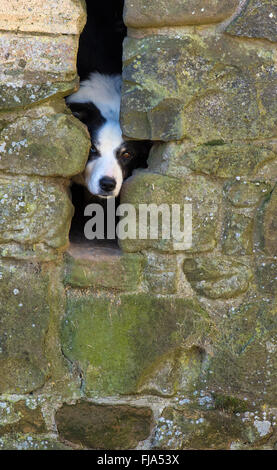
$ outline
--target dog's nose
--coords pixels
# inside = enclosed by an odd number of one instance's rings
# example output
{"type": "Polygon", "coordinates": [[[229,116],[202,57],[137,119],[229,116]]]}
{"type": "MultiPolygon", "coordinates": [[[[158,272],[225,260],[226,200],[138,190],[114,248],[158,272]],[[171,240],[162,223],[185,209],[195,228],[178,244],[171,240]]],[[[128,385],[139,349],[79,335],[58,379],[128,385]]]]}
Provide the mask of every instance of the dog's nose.
{"type": "Polygon", "coordinates": [[[100,186],[101,189],[107,192],[108,192],[112,191],[115,187],[116,186],[116,182],[115,179],[107,176],[103,177],[102,177],[99,182],[100,186]]]}

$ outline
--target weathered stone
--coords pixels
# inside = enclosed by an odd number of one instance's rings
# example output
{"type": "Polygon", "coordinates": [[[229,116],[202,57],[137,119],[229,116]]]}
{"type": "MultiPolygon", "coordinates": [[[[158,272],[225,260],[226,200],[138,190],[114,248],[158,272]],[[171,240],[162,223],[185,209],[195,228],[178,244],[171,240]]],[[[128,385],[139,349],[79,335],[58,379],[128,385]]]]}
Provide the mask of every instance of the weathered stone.
{"type": "Polygon", "coordinates": [[[142,275],[142,271],[143,257],[138,254],[123,254],[119,249],[113,248],[100,248],[88,243],[80,245],[71,243],[66,255],[66,266],[65,283],[75,287],[90,287],[119,290],[120,291],[135,291],[138,289],[142,275]]]}
{"type": "Polygon", "coordinates": [[[275,187],[274,191],[273,191],[269,200],[265,206],[264,209],[263,224],[264,222],[264,247],[266,252],[271,256],[277,255],[277,244],[276,240],[277,226],[277,187],[275,187]]]}
{"type": "Polygon", "coordinates": [[[166,176],[181,177],[187,176],[193,172],[186,164],[186,153],[195,146],[191,144],[186,142],[173,142],[162,143],[158,142],[153,144],[147,161],[149,170],[155,173],[166,175],[166,176]]]}
{"type": "Polygon", "coordinates": [[[2,128],[0,132],[0,169],[10,173],[49,176],[72,176],[79,173],[84,169],[87,159],[91,143],[85,126],[71,115],[62,113],[52,114],[52,110],[50,107],[48,116],[43,109],[41,116],[37,118],[25,117],[20,117],[2,128]]]}
{"type": "Polygon", "coordinates": [[[76,74],[76,59],[78,47],[78,36],[70,36],[64,35],[52,36],[44,36],[26,35],[19,33],[15,35],[7,32],[2,32],[0,36],[0,64],[2,64],[0,74],[0,108],[5,109],[17,108],[34,104],[36,102],[40,102],[52,96],[66,96],[75,90],[78,84],[78,80],[76,74]]]}
{"type": "Polygon", "coordinates": [[[188,138],[201,143],[216,140],[224,140],[228,135],[237,140],[274,137],[277,117],[274,96],[276,73],[274,69],[274,47],[268,43],[261,44],[245,42],[238,42],[230,36],[214,35],[202,36],[184,33],[175,38],[162,35],[149,36],[142,39],[127,38],[124,45],[123,90],[121,115],[124,134],[128,137],[167,141],[188,138]]]}
{"type": "Polygon", "coordinates": [[[136,407],[128,405],[98,405],[82,400],[73,405],[64,404],[56,414],[56,420],[59,433],[62,438],[86,448],[111,450],[126,449],[132,449],[136,447],[140,441],[144,440],[149,436],[152,425],[152,412],[150,408],[144,407],[136,407]]]}
{"type": "Polygon", "coordinates": [[[185,153],[183,159],[184,164],[194,171],[200,171],[209,175],[214,175],[222,178],[235,177],[240,178],[244,176],[254,177],[258,175],[261,168],[265,166],[269,162],[276,160],[277,155],[270,147],[264,146],[245,144],[227,144],[216,142],[197,147],[185,153]]]}
{"type": "Polygon", "coordinates": [[[271,185],[269,184],[257,181],[255,182],[242,181],[228,182],[224,187],[224,192],[227,199],[231,202],[234,207],[249,207],[258,205],[261,201],[261,199],[268,196],[272,189],[271,185]]]}
{"type": "Polygon", "coordinates": [[[44,243],[39,243],[32,245],[25,244],[19,243],[6,243],[0,244],[0,257],[5,258],[21,260],[34,260],[42,262],[51,261],[57,261],[59,254],[56,249],[48,246],[44,243]]]}
{"type": "Polygon", "coordinates": [[[276,406],[276,398],[277,386],[275,378],[277,370],[276,351],[276,334],[277,330],[276,313],[276,304],[265,297],[260,297],[256,295],[252,301],[244,302],[237,308],[231,307],[219,326],[219,335],[213,349],[215,353],[210,359],[209,365],[206,369],[207,372],[205,386],[215,392],[241,396],[250,400],[251,402],[276,406]]]}
{"type": "Polygon", "coordinates": [[[127,26],[137,28],[141,27],[162,26],[173,26],[191,24],[199,24],[216,23],[221,21],[231,15],[235,10],[239,2],[238,0],[170,0],[166,1],[155,0],[150,3],[145,0],[137,0],[135,3],[131,0],[125,1],[124,21],[127,26]]]}
{"type": "Polygon", "coordinates": [[[251,38],[258,38],[267,39],[271,41],[277,41],[277,6],[275,0],[250,0],[245,3],[245,7],[235,19],[230,23],[226,29],[226,31],[233,35],[251,38]]]}
{"type": "MultiPolygon", "coordinates": [[[[186,176],[193,171],[222,178],[237,177],[237,183],[230,182],[231,185],[234,184],[234,188],[240,189],[241,198],[246,198],[246,191],[251,201],[259,191],[264,195],[263,189],[267,189],[268,185],[263,185],[261,181],[268,180],[276,181],[277,177],[277,152],[275,146],[269,143],[257,144],[245,144],[240,142],[230,144],[223,141],[211,141],[203,145],[196,146],[186,142],[155,144],[152,148],[149,159],[149,169],[157,173],[178,177],[182,176],[186,176]],[[242,177],[255,179],[255,183],[246,187],[240,186],[245,182],[239,183],[242,177]],[[257,178],[260,185],[254,188],[257,178]]],[[[228,185],[226,189],[231,189],[228,185]]],[[[236,204],[235,199],[232,203],[236,204]]]]}
{"type": "Polygon", "coordinates": [[[0,273],[0,280],[1,286],[0,295],[1,299],[0,304],[1,315],[0,326],[0,366],[1,370],[0,383],[0,393],[26,393],[42,386],[46,378],[48,367],[45,352],[45,337],[49,324],[50,315],[48,297],[49,280],[47,274],[42,271],[40,265],[15,262],[1,262],[0,273]]]}
{"type": "Polygon", "coordinates": [[[262,293],[270,294],[274,296],[277,292],[277,263],[275,259],[271,259],[263,258],[259,259],[258,257],[257,262],[257,266],[256,273],[259,287],[262,293]]]}
{"type": "MultiPolygon", "coordinates": [[[[163,252],[177,252],[181,249],[193,251],[207,251],[214,248],[218,235],[218,226],[217,219],[218,207],[222,195],[220,186],[213,182],[209,181],[202,176],[193,176],[181,179],[170,178],[146,171],[142,171],[137,173],[133,177],[129,178],[123,186],[121,193],[121,203],[125,203],[132,204],[136,209],[136,220],[132,221],[136,229],[136,239],[128,238],[119,240],[120,244],[124,251],[140,251],[144,249],[157,249],[163,252]],[[158,221],[159,232],[157,237],[150,238],[150,233],[148,233],[148,238],[143,238],[140,234],[140,229],[143,225],[143,221],[140,220],[139,204],[156,204],[158,207],[165,203],[171,212],[173,204],[179,204],[181,216],[180,231],[189,232],[189,228],[183,229],[183,218],[184,206],[187,205],[192,208],[192,246],[183,248],[179,246],[180,239],[174,238],[173,233],[167,238],[162,234],[162,227],[167,228],[169,222],[167,219],[158,221]]],[[[154,223],[150,220],[148,229],[154,227],[154,223]]]]}
{"type": "Polygon", "coordinates": [[[184,260],[184,271],[193,288],[201,295],[214,299],[235,297],[241,294],[247,290],[252,276],[250,269],[245,264],[236,261],[231,258],[217,255],[218,256],[200,257],[196,257],[184,260]]]}
{"type": "Polygon", "coordinates": [[[212,325],[207,314],[197,301],[188,298],[155,297],[148,294],[127,294],[119,296],[103,295],[99,296],[87,295],[82,296],[78,295],[68,296],[67,313],[63,321],[62,334],[62,346],[65,356],[73,362],[77,361],[83,372],[85,392],[91,396],[100,395],[112,395],[118,393],[135,393],[141,376],[152,368],[161,356],[168,354],[173,349],[183,347],[188,349],[194,346],[202,347],[209,339],[209,335],[212,325]]]}
{"type": "Polygon", "coordinates": [[[30,451],[31,450],[71,450],[73,449],[63,444],[55,439],[51,435],[43,434],[45,435],[25,434],[16,433],[12,434],[8,434],[0,437],[0,450],[14,450],[19,451],[26,450],[30,451]]]}
{"type": "Polygon", "coordinates": [[[234,212],[228,213],[228,211],[223,225],[222,246],[222,250],[224,254],[233,255],[251,255],[253,252],[253,230],[254,222],[252,217],[249,217],[242,214],[232,213],[234,212]]]}
{"type": "Polygon", "coordinates": [[[38,0],[28,0],[28,9],[24,0],[2,0],[0,7],[0,29],[14,31],[36,32],[56,34],[79,34],[84,26],[86,21],[85,8],[85,4],[83,0],[78,1],[66,0],[57,2],[52,0],[42,3],[38,0]]]}
{"type": "Polygon", "coordinates": [[[231,450],[232,443],[243,442],[249,449],[254,441],[259,442],[261,435],[255,428],[255,423],[261,423],[268,432],[262,436],[263,438],[266,434],[268,439],[273,431],[269,421],[263,419],[255,421],[249,413],[250,412],[234,414],[227,411],[212,410],[208,411],[201,411],[194,409],[181,410],[171,407],[166,407],[161,416],[155,432],[154,448],[158,449],[183,450],[191,449],[198,450],[231,450]]]}
{"type": "Polygon", "coordinates": [[[175,256],[157,254],[155,253],[148,253],[146,256],[146,264],[143,275],[143,279],[149,291],[150,292],[168,294],[172,294],[177,291],[178,281],[178,270],[177,261],[175,256]]]}
{"type": "Polygon", "coordinates": [[[36,405],[32,405],[31,407],[27,405],[28,401],[23,401],[21,400],[17,402],[2,400],[0,403],[0,435],[11,433],[41,433],[46,432],[46,428],[42,413],[40,408],[36,405]]]}
{"type": "Polygon", "coordinates": [[[17,242],[34,245],[43,243],[53,248],[64,248],[68,243],[68,236],[71,220],[73,213],[73,208],[67,192],[62,183],[57,183],[52,180],[23,176],[14,177],[8,176],[0,176],[0,243],[17,242]]]}
{"type": "Polygon", "coordinates": [[[173,396],[177,393],[192,393],[195,389],[195,383],[201,374],[205,357],[205,351],[197,347],[193,347],[187,350],[180,348],[175,349],[164,355],[158,358],[156,362],[148,369],[145,372],[140,379],[137,390],[140,393],[157,395],[166,397],[173,396]]]}

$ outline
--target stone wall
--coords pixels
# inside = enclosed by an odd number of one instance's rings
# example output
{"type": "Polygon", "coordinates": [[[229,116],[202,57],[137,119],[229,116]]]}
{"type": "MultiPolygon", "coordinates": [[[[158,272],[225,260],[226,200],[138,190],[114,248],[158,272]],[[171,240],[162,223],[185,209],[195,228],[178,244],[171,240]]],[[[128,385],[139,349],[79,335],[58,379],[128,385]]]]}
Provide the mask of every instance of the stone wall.
{"type": "Polygon", "coordinates": [[[0,449],[57,449],[86,448],[109,449],[276,449],[276,374],[277,208],[276,71],[277,9],[275,0],[125,0],[124,18],[129,32],[124,44],[122,124],[126,137],[154,140],[147,170],[139,171],[123,185],[122,203],[191,203],[193,208],[193,244],[189,251],[174,251],[174,246],[163,240],[123,240],[119,250],[92,249],[87,245],[68,247],[68,235],[73,211],[69,189],[70,177],[80,172],[85,164],[89,143],[87,129],[66,109],[63,98],[77,88],[76,59],[79,34],[85,22],[84,0],[44,0],[2,0],[0,7],[0,287],[0,449]]]}

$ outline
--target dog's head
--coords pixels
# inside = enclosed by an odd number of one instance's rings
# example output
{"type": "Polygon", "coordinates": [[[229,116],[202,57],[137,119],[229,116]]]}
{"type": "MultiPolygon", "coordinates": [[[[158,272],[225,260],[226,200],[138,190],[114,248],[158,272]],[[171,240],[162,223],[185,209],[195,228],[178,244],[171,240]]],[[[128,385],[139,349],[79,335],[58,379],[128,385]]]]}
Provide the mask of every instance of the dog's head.
{"type": "Polygon", "coordinates": [[[74,115],[80,119],[88,128],[91,138],[91,147],[88,161],[83,176],[85,184],[89,191],[94,195],[105,198],[118,196],[124,179],[131,175],[132,171],[137,167],[145,168],[150,145],[149,141],[124,141],[119,122],[115,119],[105,119],[97,107],[92,102],[82,103],[73,103],[69,104],[70,108],[74,115]]]}

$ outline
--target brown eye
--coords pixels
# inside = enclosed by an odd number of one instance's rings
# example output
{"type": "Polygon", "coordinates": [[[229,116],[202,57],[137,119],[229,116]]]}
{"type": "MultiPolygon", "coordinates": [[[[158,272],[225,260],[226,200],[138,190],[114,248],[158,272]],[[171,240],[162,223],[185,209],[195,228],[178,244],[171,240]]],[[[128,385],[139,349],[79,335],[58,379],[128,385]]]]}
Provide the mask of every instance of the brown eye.
{"type": "Polygon", "coordinates": [[[131,154],[128,152],[124,152],[121,156],[122,158],[127,159],[131,157],[131,154]]]}

